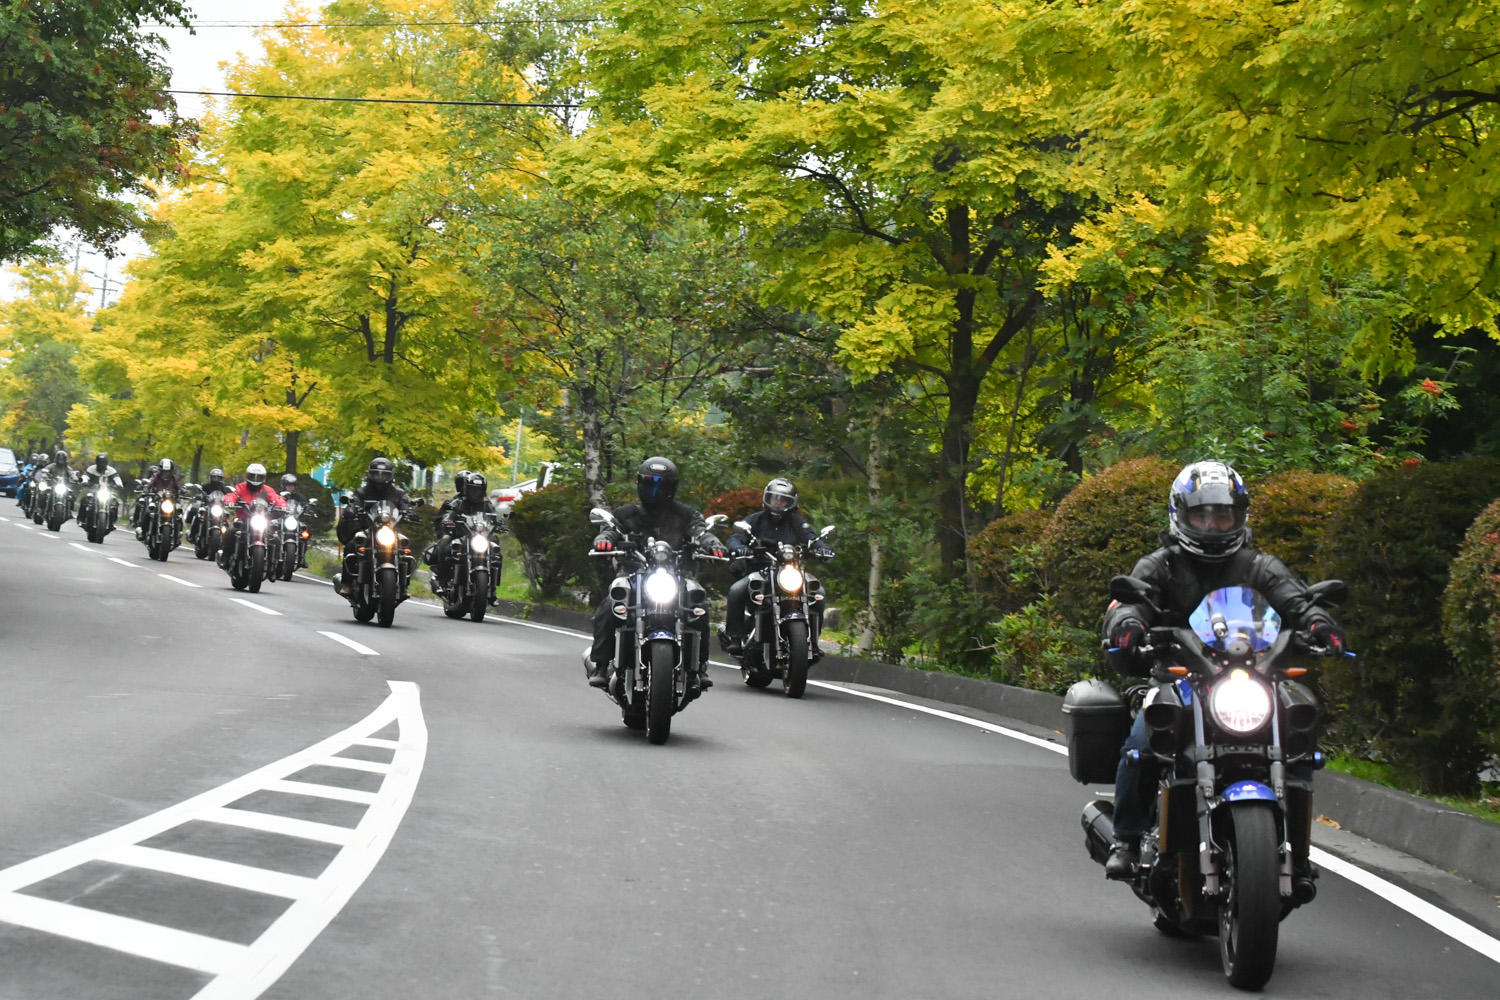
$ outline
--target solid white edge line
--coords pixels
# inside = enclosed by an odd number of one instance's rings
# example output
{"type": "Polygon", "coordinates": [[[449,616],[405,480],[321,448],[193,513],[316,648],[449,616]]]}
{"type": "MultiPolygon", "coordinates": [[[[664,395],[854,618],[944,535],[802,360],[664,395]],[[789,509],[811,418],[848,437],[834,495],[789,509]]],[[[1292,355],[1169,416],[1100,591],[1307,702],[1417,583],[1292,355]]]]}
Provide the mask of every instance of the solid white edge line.
{"type": "Polygon", "coordinates": [[[350,843],[355,830],[330,824],[229,807],[220,807],[215,809],[207,810],[195,817],[196,821],[229,825],[303,839],[343,846],[350,843]]]}
{"type": "Polygon", "coordinates": [[[281,616],[282,613],[273,609],[258,604],[243,598],[235,597],[228,598],[234,602],[255,610],[264,614],[275,616],[281,616]]]}
{"type": "Polygon", "coordinates": [[[109,560],[118,564],[131,568],[143,568],[136,564],[132,563],[114,556],[109,556],[109,560]]]}
{"type": "Polygon", "coordinates": [[[291,899],[300,899],[316,887],[316,879],[201,856],[134,845],[125,845],[99,855],[98,861],[179,876],[233,888],[291,899]]]}
{"type": "Polygon", "coordinates": [[[0,920],[171,965],[217,975],[241,960],[249,950],[246,946],[83,907],[16,893],[0,894],[0,920]]]}
{"type": "Polygon", "coordinates": [[[157,575],[162,578],[187,587],[197,589],[202,589],[201,585],[164,573],[158,573],[157,575]]]}
{"type": "Polygon", "coordinates": [[[379,652],[368,647],[354,640],[348,638],[336,632],[319,630],[318,634],[325,636],[363,655],[372,656],[379,656],[379,652]]]}

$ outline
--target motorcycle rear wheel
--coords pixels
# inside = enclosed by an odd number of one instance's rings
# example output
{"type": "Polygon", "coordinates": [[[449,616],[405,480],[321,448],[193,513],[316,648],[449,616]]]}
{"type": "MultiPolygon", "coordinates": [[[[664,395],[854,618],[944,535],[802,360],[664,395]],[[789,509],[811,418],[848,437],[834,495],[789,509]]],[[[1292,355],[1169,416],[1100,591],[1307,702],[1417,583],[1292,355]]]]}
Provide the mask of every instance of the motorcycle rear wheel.
{"type": "Polygon", "coordinates": [[[1230,806],[1231,828],[1223,863],[1224,895],[1219,907],[1219,943],[1223,970],[1230,984],[1241,989],[1258,990],[1269,980],[1274,969],[1281,911],[1277,824],[1269,802],[1248,802],[1230,806]]]}
{"type": "Polygon", "coordinates": [[[377,611],[377,623],[382,627],[388,627],[392,624],[398,597],[398,582],[395,568],[380,569],[377,575],[378,606],[377,611]]]}
{"type": "Polygon", "coordinates": [[[805,692],[809,662],[809,640],[808,627],[806,621],[790,621],[785,624],[788,649],[788,660],[784,682],[784,693],[791,698],[801,698],[805,692]]]}
{"type": "Polygon", "coordinates": [[[646,729],[649,742],[655,745],[664,744],[669,737],[672,716],[675,709],[674,684],[674,651],[670,642],[666,640],[657,640],[650,643],[648,655],[650,672],[646,697],[646,729]]]}

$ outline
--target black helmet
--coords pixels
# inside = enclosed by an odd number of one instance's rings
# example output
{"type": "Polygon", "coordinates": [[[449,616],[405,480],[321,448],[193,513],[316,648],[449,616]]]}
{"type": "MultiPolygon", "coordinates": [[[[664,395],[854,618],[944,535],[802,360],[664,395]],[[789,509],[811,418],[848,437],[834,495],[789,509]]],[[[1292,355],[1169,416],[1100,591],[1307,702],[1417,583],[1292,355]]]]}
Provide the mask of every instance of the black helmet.
{"type": "Polygon", "coordinates": [[[462,496],[468,503],[479,503],[485,500],[487,489],[487,479],[482,473],[472,472],[467,475],[462,486],[462,496]]]}
{"type": "Polygon", "coordinates": [[[394,464],[386,457],[375,457],[369,464],[366,475],[366,481],[372,484],[390,485],[394,480],[394,464]]]}
{"type": "Polygon", "coordinates": [[[1176,476],[1169,494],[1169,533],[1187,552],[1211,560],[1224,559],[1239,549],[1249,537],[1247,522],[1249,499],[1243,480],[1229,465],[1217,461],[1204,461],[1188,465],[1176,476]]]}
{"type": "Polygon", "coordinates": [[[666,505],[675,499],[679,478],[678,468],[674,463],[664,457],[654,456],[642,463],[638,470],[637,481],[638,496],[642,505],[649,506],[666,505]]]}
{"type": "Polygon", "coordinates": [[[58,449],[53,456],[54,462],[57,464],[66,466],[69,460],[69,453],[64,449],[58,449]]]}
{"type": "Polygon", "coordinates": [[[247,467],[246,474],[246,483],[252,486],[258,487],[264,485],[266,482],[267,473],[265,467],[260,463],[252,463],[247,467]]]}
{"type": "Polygon", "coordinates": [[[102,474],[108,467],[108,457],[107,453],[97,453],[95,460],[95,469],[102,474]]]}
{"type": "Polygon", "coordinates": [[[161,460],[159,467],[159,471],[166,473],[171,473],[175,471],[175,465],[170,458],[165,458],[161,460]]]}
{"type": "Polygon", "coordinates": [[[461,469],[454,475],[454,485],[455,493],[461,497],[465,495],[465,486],[471,473],[466,469],[461,469]]]}
{"type": "Polygon", "coordinates": [[[216,467],[209,470],[208,481],[211,486],[219,486],[224,484],[224,471],[220,468],[216,467]]]}
{"type": "Polygon", "coordinates": [[[768,482],[763,492],[763,509],[775,520],[779,521],[783,514],[798,510],[798,497],[796,487],[790,480],[783,477],[777,477],[768,482]]]}
{"type": "Polygon", "coordinates": [[[298,482],[298,478],[295,474],[289,473],[281,475],[280,482],[280,492],[287,493],[294,491],[298,482]]]}

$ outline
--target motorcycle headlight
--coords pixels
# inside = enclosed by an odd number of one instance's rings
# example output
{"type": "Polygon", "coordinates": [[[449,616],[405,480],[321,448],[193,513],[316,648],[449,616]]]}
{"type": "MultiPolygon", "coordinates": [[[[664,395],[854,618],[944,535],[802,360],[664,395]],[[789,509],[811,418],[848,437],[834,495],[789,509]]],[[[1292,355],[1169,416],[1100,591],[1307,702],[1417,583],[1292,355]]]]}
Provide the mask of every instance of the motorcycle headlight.
{"type": "Polygon", "coordinates": [[[388,548],[395,546],[397,539],[397,535],[394,529],[387,525],[381,525],[377,530],[375,536],[377,543],[382,546],[388,548]]]}
{"type": "Polygon", "coordinates": [[[490,547],[490,541],[485,535],[475,534],[470,538],[470,549],[476,554],[483,554],[487,552],[490,547]]]}
{"type": "Polygon", "coordinates": [[[267,517],[262,513],[258,512],[251,515],[249,521],[250,527],[258,531],[264,531],[268,525],[267,517]]]}
{"type": "Polygon", "coordinates": [[[224,507],[218,503],[214,503],[210,509],[211,515],[216,518],[221,517],[224,512],[224,507]]]}
{"type": "Polygon", "coordinates": [[[175,511],[175,505],[171,499],[164,499],[161,503],[161,510],[163,514],[170,515],[175,511]]]}
{"type": "Polygon", "coordinates": [[[1216,723],[1228,731],[1239,734],[1248,734],[1260,729],[1269,719],[1272,708],[1271,693],[1267,685],[1251,677],[1245,670],[1235,669],[1223,680],[1214,685],[1209,694],[1210,711],[1216,723]]]}
{"type": "Polygon", "coordinates": [[[645,597],[652,603],[660,605],[675,604],[678,593],[678,586],[675,577],[664,569],[658,568],[648,575],[644,583],[645,597]]]}
{"type": "Polygon", "coordinates": [[[59,494],[64,494],[67,490],[66,484],[62,483],[58,483],[53,486],[54,493],[59,494]]]}
{"type": "Polygon", "coordinates": [[[99,489],[96,494],[97,499],[101,502],[108,502],[110,495],[107,489],[99,489]]]}
{"type": "Polygon", "coordinates": [[[297,530],[299,526],[297,519],[293,516],[288,516],[284,518],[283,527],[288,530],[293,531],[297,530]]]}
{"type": "Polygon", "coordinates": [[[780,588],[784,591],[790,593],[798,593],[804,585],[804,574],[797,566],[790,564],[785,564],[777,571],[777,581],[780,588]]]}

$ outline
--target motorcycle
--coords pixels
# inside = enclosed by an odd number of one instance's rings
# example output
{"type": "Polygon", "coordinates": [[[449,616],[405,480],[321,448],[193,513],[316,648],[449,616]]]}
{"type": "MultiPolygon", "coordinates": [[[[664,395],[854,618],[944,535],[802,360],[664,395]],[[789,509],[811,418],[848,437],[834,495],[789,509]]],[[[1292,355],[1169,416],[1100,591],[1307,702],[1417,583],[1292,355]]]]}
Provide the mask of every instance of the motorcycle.
{"type": "Polygon", "coordinates": [[[316,504],[316,500],[305,503],[290,498],[280,526],[283,534],[279,560],[274,561],[271,578],[290,581],[298,567],[305,566],[305,555],[311,533],[306,521],[306,515],[316,504]]]}
{"type": "MultiPolygon", "coordinates": [[[[784,692],[789,698],[801,698],[805,692],[809,668],[821,656],[818,635],[826,593],[820,581],[805,571],[804,563],[810,554],[807,545],[788,543],[767,543],[752,536],[750,524],[739,520],[734,526],[750,537],[751,559],[759,565],[748,577],[750,611],[753,621],[740,658],[742,679],[749,688],[764,688],[777,678],[783,680],[784,692]]],[[[830,524],[819,533],[820,542],[836,529],[830,524]]],[[[720,633],[721,647],[728,653],[727,635],[720,633]]]]}
{"type": "Polygon", "coordinates": [[[119,509],[119,501],[108,483],[100,481],[85,490],[80,498],[77,517],[78,525],[85,530],[88,540],[92,543],[101,544],[108,533],[115,530],[119,509]]]}
{"type": "Polygon", "coordinates": [[[68,478],[59,478],[48,484],[45,494],[39,494],[39,509],[33,519],[38,523],[44,522],[49,531],[57,532],[65,522],[72,517],[73,485],[68,478]]]}
{"type": "MultiPolygon", "coordinates": [[[[1316,896],[1313,871],[1294,872],[1291,844],[1308,842],[1311,818],[1311,771],[1324,763],[1317,746],[1321,709],[1312,690],[1298,680],[1308,669],[1293,663],[1296,654],[1331,655],[1337,651],[1317,646],[1307,634],[1281,629],[1280,618],[1261,594],[1247,587],[1228,587],[1208,593],[1188,619],[1188,627],[1152,627],[1140,653],[1163,665],[1175,681],[1150,687],[1139,709],[1145,714],[1150,756],[1160,763],[1152,823],[1140,841],[1140,859],[1130,887],[1152,911],[1156,928],[1172,937],[1217,934],[1224,975],[1233,986],[1254,991],[1267,983],[1274,969],[1280,921],[1316,896]]],[[[1112,783],[1132,715],[1125,699],[1104,681],[1086,680],[1073,685],[1065,699],[1070,771],[1081,784],[1112,783]]],[[[1088,853],[1100,865],[1108,861],[1113,837],[1113,802],[1097,799],[1084,809],[1082,819],[1088,853]]],[[[1148,585],[1132,577],[1113,578],[1110,595],[1121,602],[1150,604],[1148,585]]],[[[1331,579],[1308,588],[1315,604],[1334,607],[1348,594],[1343,582],[1331,579]]]]}
{"type": "Polygon", "coordinates": [[[495,600],[493,590],[502,570],[502,556],[496,536],[504,529],[495,516],[484,512],[460,513],[456,520],[461,529],[450,542],[450,575],[446,586],[434,580],[434,588],[442,599],[445,616],[457,620],[467,615],[475,622],[482,622],[490,603],[495,600]]]}
{"type": "Polygon", "coordinates": [[[358,513],[363,525],[346,546],[342,566],[342,584],[357,621],[367,622],[374,618],[381,627],[391,626],[397,605],[408,598],[407,587],[417,565],[407,538],[397,529],[403,517],[397,505],[388,500],[369,501],[358,513]]]}
{"type": "Polygon", "coordinates": [[[226,510],[231,513],[241,508],[246,510],[246,516],[237,522],[235,517],[229,515],[220,527],[221,539],[218,555],[218,565],[225,570],[234,589],[258,593],[267,575],[268,547],[272,522],[276,515],[267,499],[258,496],[249,504],[229,504],[226,510]]]}
{"type": "Polygon", "coordinates": [[[202,560],[211,559],[218,550],[223,539],[226,520],[225,490],[214,490],[201,495],[189,506],[186,518],[189,530],[189,541],[193,544],[195,557],[202,560]]]}
{"type": "Polygon", "coordinates": [[[183,514],[176,497],[170,491],[161,491],[148,495],[142,510],[139,537],[153,560],[166,562],[171,551],[179,544],[183,514]]]}
{"type": "MultiPolygon", "coordinates": [[[[616,646],[606,694],[621,707],[624,725],[634,730],[644,729],[651,744],[661,745],[669,738],[672,717],[703,692],[697,682],[700,630],[691,626],[707,616],[705,588],[684,573],[693,558],[728,561],[699,551],[691,540],[679,552],[666,541],[652,538],[632,539],[627,536],[623,546],[611,552],[590,552],[591,557],[629,559],[633,564],[629,573],[615,577],[608,590],[613,614],[623,622],[616,633],[616,646]]],[[[609,511],[595,507],[590,513],[590,522],[625,534],[609,511]]],[[[706,519],[710,528],[728,518],[718,513],[706,519]]],[[[584,650],[584,669],[589,671],[589,650],[584,650]]]]}

